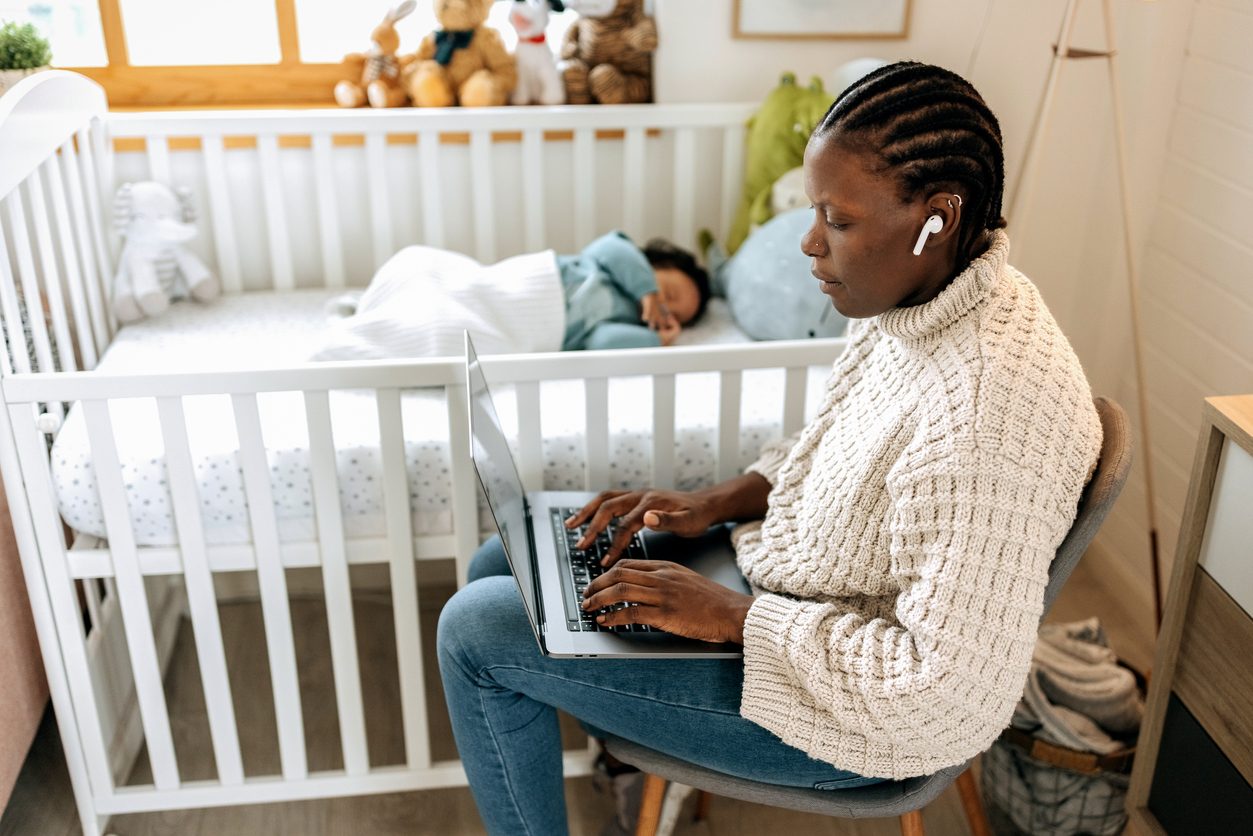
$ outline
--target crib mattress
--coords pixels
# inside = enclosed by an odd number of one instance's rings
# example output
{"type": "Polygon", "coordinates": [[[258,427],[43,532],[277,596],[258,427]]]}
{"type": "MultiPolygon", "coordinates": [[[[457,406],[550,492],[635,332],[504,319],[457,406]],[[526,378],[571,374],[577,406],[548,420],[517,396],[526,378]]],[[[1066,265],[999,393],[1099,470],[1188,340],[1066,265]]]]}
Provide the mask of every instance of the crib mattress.
{"type": "MultiPolygon", "coordinates": [[[[253,368],[302,363],[319,346],[326,329],[328,305],[339,292],[320,290],[247,294],[223,298],[207,306],[180,302],[158,318],[122,328],[98,366],[101,371],[118,372],[253,368]]],[[[212,544],[247,543],[251,534],[231,401],[225,394],[186,397],[184,406],[206,540],[212,544]]],[[[110,410],[134,533],[138,545],[175,545],[177,540],[157,409],[153,398],[111,400],[110,410]]],[[[335,391],[330,400],[345,535],[350,538],[386,536],[377,414],[372,391],[335,391]]],[[[280,538],[286,543],[316,540],[305,404],[299,391],[257,396],[280,538]]],[[[401,395],[412,526],[416,535],[452,532],[448,419],[442,392],[414,391],[401,395]]],[[[676,391],[676,485],[690,489],[714,480],[719,376],[714,374],[679,375],[676,391]]],[[[547,381],[541,384],[544,487],[555,491],[584,488],[583,389],[581,381],[547,381]]],[[[610,487],[643,487],[649,483],[652,415],[651,381],[640,378],[610,380],[610,487]]],[[[82,412],[77,404],[69,412],[51,452],[52,474],[62,517],[76,531],[107,538],[82,412]]],[[[740,465],[753,461],[762,445],[780,434],[784,375],[781,370],[745,372],[740,465]]],[[[746,342],[721,300],[715,300],[704,321],[682,334],[685,343],[746,342]]],[[[503,387],[497,405],[507,432],[517,426],[513,392],[503,387]]],[[[809,411],[814,407],[827,371],[814,368],[809,381],[809,411]]]]}

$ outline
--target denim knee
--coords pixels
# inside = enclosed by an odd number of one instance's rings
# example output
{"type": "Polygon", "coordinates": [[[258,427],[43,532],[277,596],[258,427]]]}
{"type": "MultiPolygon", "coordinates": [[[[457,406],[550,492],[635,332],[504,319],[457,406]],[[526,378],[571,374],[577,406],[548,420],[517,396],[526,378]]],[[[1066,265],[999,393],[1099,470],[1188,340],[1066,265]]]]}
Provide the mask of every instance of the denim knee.
{"type": "Polygon", "coordinates": [[[502,629],[492,622],[507,611],[510,604],[520,606],[515,580],[510,577],[487,577],[472,582],[456,592],[442,608],[438,622],[436,642],[440,667],[446,676],[450,665],[454,665],[469,676],[477,677],[482,668],[491,663],[494,656],[491,651],[502,647],[502,629]]]}

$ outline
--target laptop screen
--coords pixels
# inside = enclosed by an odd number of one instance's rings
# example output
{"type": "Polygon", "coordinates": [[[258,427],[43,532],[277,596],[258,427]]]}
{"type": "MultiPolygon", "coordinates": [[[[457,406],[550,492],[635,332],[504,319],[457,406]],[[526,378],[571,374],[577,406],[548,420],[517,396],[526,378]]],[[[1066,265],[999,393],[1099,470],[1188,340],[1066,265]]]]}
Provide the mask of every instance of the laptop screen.
{"type": "Polygon", "coordinates": [[[536,599],[531,546],[527,526],[524,489],[468,332],[466,332],[467,378],[472,454],[473,462],[533,626],[537,627],[540,622],[536,599]]]}

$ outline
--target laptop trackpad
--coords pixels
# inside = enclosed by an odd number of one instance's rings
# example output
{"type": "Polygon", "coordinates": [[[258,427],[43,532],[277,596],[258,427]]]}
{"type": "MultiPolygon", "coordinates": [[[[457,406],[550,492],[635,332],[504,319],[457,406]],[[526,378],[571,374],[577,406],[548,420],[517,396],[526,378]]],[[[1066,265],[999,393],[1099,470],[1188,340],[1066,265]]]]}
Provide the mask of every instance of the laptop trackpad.
{"type": "Polygon", "coordinates": [[[683,565],[703,575],[732,590],[751,595],[750,587],[740,572],[735,560],[735,553],[730,540],[730,526],[720,524],[712,527],[703,534],[696,537],[683,537],[669,533],[646,530],[641,532],[649,559],[666,560],[683,565]]]}

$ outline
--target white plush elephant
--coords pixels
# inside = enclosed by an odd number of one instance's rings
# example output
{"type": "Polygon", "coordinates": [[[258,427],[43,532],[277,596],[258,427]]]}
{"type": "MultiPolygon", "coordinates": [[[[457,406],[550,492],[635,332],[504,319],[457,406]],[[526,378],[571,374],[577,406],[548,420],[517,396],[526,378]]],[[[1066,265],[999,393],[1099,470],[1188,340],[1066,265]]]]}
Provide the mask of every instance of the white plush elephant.
{"type": "Polygon", "coordinates": [[[114,280],[112,304],[114,313],[121,322],[130,322],[165,311],[171,300],[189,296],[199,301],[211,300],[220,293],[220,285],[204,263],[183,245],[197,234],[189,191],[185,189],[174,190],[158,182],[143,181],[122,184],[114,198],[114,226],[125,241],[114,280]]]}

